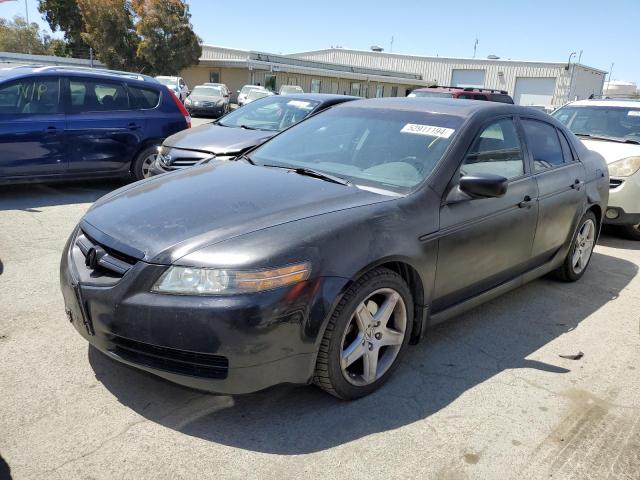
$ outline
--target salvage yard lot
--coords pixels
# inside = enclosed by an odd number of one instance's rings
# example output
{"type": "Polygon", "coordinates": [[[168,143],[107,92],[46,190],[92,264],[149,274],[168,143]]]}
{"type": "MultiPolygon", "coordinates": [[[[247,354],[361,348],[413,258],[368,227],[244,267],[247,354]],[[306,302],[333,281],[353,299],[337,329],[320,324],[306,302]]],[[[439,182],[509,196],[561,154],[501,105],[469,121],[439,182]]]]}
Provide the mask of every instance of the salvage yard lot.
{"type": "Polygon", "coordinates": [[[543,278],[434,329],[425,342],[411,348],[394,377],[379,391],[354,403],[341,402],[315,388],[285,386],[243,397],[214,396],[188,390],[118,364],[89,347],[66,320],[58,279],[59,256],[70,232],[91,203],[122,183],[106,182],[98,184],[30,185],[0,189],[0,384],[0,455],[9,465],[13,479],[208,478],[429,478],[440,479],[489,478],[640,479],[640,351],[639,328],[640,294],[640,245],[605,233],[595,251],[590,268],[579,282],[570,285],[543,278]],[[559,357],[584,352],[579,361],[559,357]]]}

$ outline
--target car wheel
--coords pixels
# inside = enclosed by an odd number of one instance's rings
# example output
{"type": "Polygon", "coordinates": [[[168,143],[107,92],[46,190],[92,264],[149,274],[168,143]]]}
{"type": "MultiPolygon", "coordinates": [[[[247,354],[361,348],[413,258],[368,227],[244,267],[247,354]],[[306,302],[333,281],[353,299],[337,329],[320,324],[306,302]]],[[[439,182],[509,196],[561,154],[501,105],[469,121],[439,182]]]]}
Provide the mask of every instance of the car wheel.
{"type": "Polygon", "coordinates": [[[583,216],[573,237],[569,251],[562,265],[555,271],[556,277],[563,281],[571,282],[576,281],[583,275],[587,268],[594,248],[597,236],[597,221],[595,215],[590,211],[583,216]]]}
{"type": "Polygon", "coordinates": [[[356,399],[369,394],[377,389],[386,381],[398,364],[407,347],[413,323],[413,302],[411,292],[402,277],[393,271],[383,268],[379,268],[366,274],[353,284],[344,295],[335,309],[325,331],[319,350],[313,382],[327,392],[341,399],[348,400],[356,399]]]}
{"type": "Polygon", "coordinates": [[[621,227],[621,233],[628,239],[640,241],[640,224],[636,225],[625,225],[621,227]]]}
{"type": "Polygon", "coordinates": [[[158,145],[154,145],[143,149],[137,156],[133,163],[132,173],[136,180],[142,180],[151,176],[150,169],[153,163],[158,158],[158,145]]]}

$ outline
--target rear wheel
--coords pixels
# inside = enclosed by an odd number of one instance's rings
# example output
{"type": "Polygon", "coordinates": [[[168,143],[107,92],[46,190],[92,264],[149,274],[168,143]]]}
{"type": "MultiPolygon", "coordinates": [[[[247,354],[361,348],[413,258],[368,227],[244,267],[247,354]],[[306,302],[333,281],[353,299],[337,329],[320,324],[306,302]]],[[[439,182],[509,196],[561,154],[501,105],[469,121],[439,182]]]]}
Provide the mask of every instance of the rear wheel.
{"type": "Polygon", "coordinates": [[[396,273],[388,269],[380,268],[366,274],[353,284],[345,294],[336,308],[327,326],[319,351],[314,378],[314,383],[327,392],[341,399],[350,400],[365,396],[379,388],[396,368],[408,344],[413,323],[413,300],[406,282],[396,273]]]}
{"type": "Polygon", "coordinates": [[[640,241],[640,224],[636,225],[625,225],[621,227],[621,231],[624,236],[629,239],[634,240],[640,241]]]}
{"type": "Polygon", "coordinates": [[[569,251],[562,265],[555,272],[556,277],[564,281],[570,282],[577,281],[585,272],[591,258],[597,235],[597,221],[595,216],[591,211],[587,211],[579,222],[578,227],[573,237],[569,251]]]}
{"type": "Polygon", "coordinates": [[[154,145],[143,149],[136,157],[132,166],[132,173],[136,180],[142,180],[151,176],[150,170],[151,166],[158,156],[158,146],[154,145]]]}

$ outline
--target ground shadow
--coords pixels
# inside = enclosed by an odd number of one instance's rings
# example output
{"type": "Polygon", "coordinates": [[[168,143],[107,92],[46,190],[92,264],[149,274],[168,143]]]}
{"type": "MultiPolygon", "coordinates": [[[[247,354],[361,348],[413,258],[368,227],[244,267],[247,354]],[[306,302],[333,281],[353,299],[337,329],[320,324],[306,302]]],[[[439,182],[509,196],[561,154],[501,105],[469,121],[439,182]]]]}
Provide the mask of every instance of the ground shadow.
{"type": "Polygon", "coordinates": [[[6,461],[3,459],[1,455],[0,456],[0,480],[11,480],[11,475],[10,468],[6,461]]]}
{"type": "MultiPolygon", "coordinates": [[[[375,433],[395,429],[430,416],[458,398],[461,394],[506,369],[540,369],[562,375],[579,366],[579,362],[556,357],[553,365],[529,360],[528,356],[561,335],[577,327],[581,321],[616,297],[637,273],[638,267],[631,262],[596,253],[588,270],[579,283],[567,284],[548,279],[540,279],[434,329],[425,342],[411,348],[403,363],[383,389],[368,397],[351,403],[339,401],[315,388],[283,386],[248,396],[230,397],[207,395],[177,386],[113,361],[93,348],[89,348],[89,360],[97,378],[124,404],[148,419],[186,434],[222,444],[254,451],[291,455],[321,451],[375,433]]],[[[589,355],[588,347],[575,344],[575,352],[556,352],[560,354],[576,353],[580,350],[589,355]]]]}
{"type": "Polygon", "coordinates": [[[0,189],[0,211],[9,210],[19,210],[37,213],[41,207],[82,203],[91,203],[115,189],[127,184],[127,180],[98,180],[93,181],[73,182],[43,184],[39,183],[3,186],[0,189]]]}
{"type": "Polygon", "coordinates": [[[598,244],[611,248],[630,250],[640,250],[640,241],[627,239],[620,231],[620,229],[607,225],[603,227],[602,233],[598,240],[598,244]]]}

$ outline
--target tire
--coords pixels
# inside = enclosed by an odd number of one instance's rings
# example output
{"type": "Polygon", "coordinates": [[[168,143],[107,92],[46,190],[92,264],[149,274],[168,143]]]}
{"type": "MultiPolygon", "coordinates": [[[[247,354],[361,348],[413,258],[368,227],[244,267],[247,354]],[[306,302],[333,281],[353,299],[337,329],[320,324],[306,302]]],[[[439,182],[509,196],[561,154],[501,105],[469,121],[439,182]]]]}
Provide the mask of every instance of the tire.
{"type": "Polygon", "coordinates": [[[624,225],[620,227],[620,231],[622,235],[626,238],[631,240],[640,241],[640,224],[638,225],[624,225]]]}
{"type": "Polygon", "coordinates": [[[157,157],[157,150],[159,145],[154,145],[145,148],[138,153],[132,164],[131,172],[136,180],[141,180],[150,177],[149,167],[157,157]]]}
{"type": "Polygon", "coordinates": [[[388,269],[378,268],[367,273],[350,286],[335,309],[327,325],[318,354],[313,381],[319,387],[335,397],[345,400],[353,400],[367,395],[378,389],[390,376],[397,367],[406,350],[410,338],[413,325],[413,301],[411,293],[406,283],[400,275],[388,269]]]}
{"type": "Polygon", "coordinates": [[[571,241],[571,246],[562,264],[558,269],[554,271],[555,277],[562,281],[569,282],[574,282],[581,278],[588,266],[597,237],[597,232],[598,224],[595,215],[589,210],[581,219],[571,241]],[[578,248],[583,253],[577,253],[578,248]]]}

